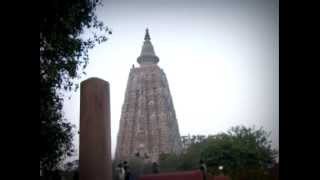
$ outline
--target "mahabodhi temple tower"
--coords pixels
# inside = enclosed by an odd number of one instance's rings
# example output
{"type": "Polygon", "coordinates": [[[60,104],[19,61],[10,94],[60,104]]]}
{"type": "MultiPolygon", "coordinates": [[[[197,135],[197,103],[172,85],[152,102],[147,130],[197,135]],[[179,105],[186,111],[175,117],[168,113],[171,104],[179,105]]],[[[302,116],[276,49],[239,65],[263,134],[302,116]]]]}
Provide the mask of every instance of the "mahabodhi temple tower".
{"type": "Polygon", "coordinates": [[[116,160],[127,160],[138,154],[148,162],[157,162],[160,153],[168,153],[170,152],[179,153],[182,148],[179,130],[173,103],[165,73],[163,71],[157,64],[160,60],[155,54],[153,46],[150,40],[151,39],[147,28],[141,53],[137,60],[139,67],[132,67],[130,71],[124,102],[122,107],[122,111],[117,139],[116,156],[116,160]]]}

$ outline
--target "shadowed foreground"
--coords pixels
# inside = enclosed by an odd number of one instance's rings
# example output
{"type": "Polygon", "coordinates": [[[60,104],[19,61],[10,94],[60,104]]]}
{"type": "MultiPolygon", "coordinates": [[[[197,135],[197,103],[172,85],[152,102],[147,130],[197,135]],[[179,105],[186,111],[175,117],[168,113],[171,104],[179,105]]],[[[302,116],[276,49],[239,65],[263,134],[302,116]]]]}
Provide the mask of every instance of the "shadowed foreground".
{"type": "Polygon", "coordinates": [[[196,170],[194,171],[177,172],[167,173],[162,173],[158,174],[146,175],[140,177],[139,180],[202,180],[202,174],[200,170],[196,170]]]}
{"type": "MultiPolygon", "coordinates": [[[[140,177],[139,180],[203,180],[202,172],[199,170],[195,170],[193,171],[184,171],[168,173],[162,173],[158,174],[146,175],[140,177]]],[[[231,179],[227,176],[219,175],[221,176],[209,176],[208,175],[207,180],[229,180],[231,179]]]]}

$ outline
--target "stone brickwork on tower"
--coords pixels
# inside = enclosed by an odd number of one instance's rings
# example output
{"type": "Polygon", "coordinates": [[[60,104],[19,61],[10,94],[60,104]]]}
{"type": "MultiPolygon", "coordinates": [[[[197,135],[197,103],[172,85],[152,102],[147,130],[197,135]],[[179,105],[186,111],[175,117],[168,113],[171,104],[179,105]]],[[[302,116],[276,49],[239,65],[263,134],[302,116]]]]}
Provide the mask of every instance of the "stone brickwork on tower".
{"type": "Polygon", "coordinates": [[[165,73],[157,65],[159,58],[155,55],[148,31],[147,30],[141,54],[138,58],[138,61],[141,67],[133,67],[130,71],[125,97],[124,103],[122,107],[122,112],[117,140],[116,157],[117,160],[126,160],[138,153],[147,159],[145,160],[154,162],[158,160],[160,153],[166,153],[173,152],[177,153],[181,151],[181,143],[179,130],[171,95],[165,73]]]}

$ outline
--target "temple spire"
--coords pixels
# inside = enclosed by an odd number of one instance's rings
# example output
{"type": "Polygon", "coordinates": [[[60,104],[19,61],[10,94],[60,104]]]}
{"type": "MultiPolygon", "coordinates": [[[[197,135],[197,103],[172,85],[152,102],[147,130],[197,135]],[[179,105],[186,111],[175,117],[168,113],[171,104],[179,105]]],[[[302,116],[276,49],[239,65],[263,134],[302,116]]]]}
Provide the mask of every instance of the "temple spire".
{"type": "Polygon", "coordinates": [[[148,65],[153,64],[157,64],[159,62],[159,58],[155,55],[155,52],[152,44],[150,40],[151,39],[149,34],[149,30],[150,29],[146,28],[144,40],[142,48],[141,53],[137,60],[139,64],[148,65]]]}
{"type": "Polygon", "coordinates": [[[144,40],[149,40],[149,42],[151,38],[150,37],[148,28],[146,28],[146,31],[144,40]]]}

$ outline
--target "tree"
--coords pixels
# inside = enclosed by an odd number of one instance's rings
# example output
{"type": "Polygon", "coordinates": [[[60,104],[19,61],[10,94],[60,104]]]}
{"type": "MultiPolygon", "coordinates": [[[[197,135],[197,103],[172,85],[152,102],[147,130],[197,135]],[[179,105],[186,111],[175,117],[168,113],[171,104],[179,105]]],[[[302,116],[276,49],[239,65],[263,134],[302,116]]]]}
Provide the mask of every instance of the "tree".
{"type": "Polygon", "coordinates": [[[234,179],[238,179],[241,176],[248,178],[257,178],[262,179],[265,173],[275,160],[277,153],[274,149],[271,148],[271,141],[267,138],[271,135],[262,129],[249,128],[242,126],[232,127],[227,133],[224,133],[213,136],[209,136],[207,140],[207,144],[201,153],[201,157],[206,160],[208,166],[211,172],[215,174],[219,172],[218,166],[222,165],[224,168],[224,172],[231,175],[234,179]]]}
{"type": "Polygon", "coordinates": [[[97,44],[107,40],[106,33],[112,33],[102,22],[98,20],[95,11],[98,6],[102,5],[100,0],[74,0],[70,1],[58,0],[41,1],[40,16],[40,168],[47,170],[51,170],[57,167],[58,163],[73,152],[72,144],[73,130],[72,132],[73,125],[65,119],[62,112],[63,96],[60,92],[63,90],[69,91],[77,89],[78,85],[73,83],[73,79],[79,78],[88,62],[88,50],[92,48],[97,44]],[[80,37],[86,29],[92,30],[91,35],[86,39],[80,37]]]}
{"type": "Polygon", "coordinates": [[[181,170],[188,170],[195,169],[199,168],[199,161],[201,157],[201,152],[204,147],[206,144],[206,136],[202,135],[191,135],[193,136],[187,135],[189,136],[181,136],[181,140],[183,148],[183,149],[182,153],[178,154],[172,153],[164,153],[160,154],[159,159],[160,168],[162,172],[167,172],[181,170]]]}
{"type": "Polygon", "coordinates": [[[163,172],[170,172],[174,171],[179,170],[180,161],[179,160],[180,155],[173,153],[161,153],[159,156],[160,171],[163,172]]]}
{"type": "Polygon", "coordinates": [[[79,160],[73,160],[75,161],[67,162],[61,166],[63,167],[60,168],[60,170],[68,172],[77,171],[79,168],[79,160]]]}
{"type": "Polygon", "coordinates": [[[164,154],[160,155],[160,166],[163,171],[190,170],[199,168],[199,162],[201,158],[206,162],[209,173],[215,175],[220,173],[219,166],[223,166],[223,172],[229,175],[234,179],[266,179],[271,176],[268,174],[269,168],[275,160],[277,153],[274,149],[271,148],[271,142],[269,139],[270,134],[261,128],[259,129],[249,128],[242,126],[237,126],[232,128],[225,133],[222,133],[205,137],[200,135],[188,136],[183,136],[182,139],[183,143],[186,148],[181,154],[164,154]]]}
{"type": "Polygon", "coordinates": [[[206,138],[206,136],[204,135],[191,135],[193,136],[187,135],[189,136],[181,136],[181,139],[183,150],[187,150],[190,146],[195,144],[202,143],[206,138]]]}

